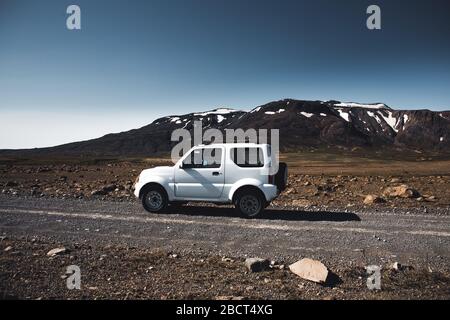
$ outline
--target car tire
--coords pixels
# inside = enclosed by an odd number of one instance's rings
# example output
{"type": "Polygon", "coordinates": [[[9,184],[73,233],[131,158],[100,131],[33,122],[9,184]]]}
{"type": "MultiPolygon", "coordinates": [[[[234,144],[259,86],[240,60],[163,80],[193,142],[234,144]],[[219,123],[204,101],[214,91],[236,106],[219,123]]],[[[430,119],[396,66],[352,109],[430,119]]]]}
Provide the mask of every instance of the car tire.
{"type": "Polygon", "coordinates": [[[236,209],[240,215],[246,218],[255,218],[264,210],[266,202],[261,193],[253,190],[244,190],[239,192],[235,198],[234,204],[236,209]]]}
{"type": "Polygon", "coordinates": [[[142,195],[142,203],[145,210],[149,212],[156,213],[163,212],[167,207],[168,203],[168,199],[167,195],[165,191],[162,187],[156,186],[148,186],[144,191],[142,195]]]}

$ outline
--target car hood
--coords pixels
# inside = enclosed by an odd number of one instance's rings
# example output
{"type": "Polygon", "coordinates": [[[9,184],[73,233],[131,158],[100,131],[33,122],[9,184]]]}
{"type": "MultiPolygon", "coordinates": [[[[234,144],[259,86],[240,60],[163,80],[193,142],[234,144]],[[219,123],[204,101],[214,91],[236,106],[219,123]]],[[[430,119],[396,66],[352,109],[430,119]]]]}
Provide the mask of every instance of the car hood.
{"type": "Polygon", "coordinates": [[[159,176],[172,177],[173,173],[174,167],[170,166],[160,166],[152,168],[143,170],[141,173],[141,175],[148,176],[159,176]]]}

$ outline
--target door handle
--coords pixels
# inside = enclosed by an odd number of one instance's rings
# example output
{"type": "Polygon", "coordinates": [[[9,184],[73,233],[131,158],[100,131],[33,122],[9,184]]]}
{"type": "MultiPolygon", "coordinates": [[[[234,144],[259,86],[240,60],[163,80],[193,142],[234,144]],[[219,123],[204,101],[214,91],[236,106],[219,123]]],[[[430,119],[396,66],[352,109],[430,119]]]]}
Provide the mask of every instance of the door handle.
{"type": "Polygon", "coordinates": [[[221,174],[220,172],[215,171],[211,173],[213,174],[211,175],[217,176],[221,174]]]}

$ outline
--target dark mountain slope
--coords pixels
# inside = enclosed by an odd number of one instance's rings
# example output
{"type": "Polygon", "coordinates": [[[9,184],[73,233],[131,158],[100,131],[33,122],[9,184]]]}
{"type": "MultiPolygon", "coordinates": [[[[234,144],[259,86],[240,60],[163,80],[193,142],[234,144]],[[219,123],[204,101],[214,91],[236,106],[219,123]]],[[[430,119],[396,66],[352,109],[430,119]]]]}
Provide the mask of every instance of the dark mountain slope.
{"type": "Polygon", "coordinates": [[[373,104],[343,103],[336,101],[306,101],[286,99],[259,106],[248,112],[222,108],[210,111],[163,117],[144,127],[120,133],[106,135],[100,138],[61,145],[56,147],[24,150],[1,150],[0,154],[6,156],[148,156],[167,153],[176,142],[171,142],[171,133],[178,128],[184,128],[192,131],[194,121],[202,121],[203,129],[216,128],[220,130],[237,128],[276,129],[280,129],[280,144],[282,149],[297,150],[310,147],[381,148],[412,149],[446,152],[450,150],[450,111],[436,112],[425,110],[394,110],[381,103],[373,104]]]}

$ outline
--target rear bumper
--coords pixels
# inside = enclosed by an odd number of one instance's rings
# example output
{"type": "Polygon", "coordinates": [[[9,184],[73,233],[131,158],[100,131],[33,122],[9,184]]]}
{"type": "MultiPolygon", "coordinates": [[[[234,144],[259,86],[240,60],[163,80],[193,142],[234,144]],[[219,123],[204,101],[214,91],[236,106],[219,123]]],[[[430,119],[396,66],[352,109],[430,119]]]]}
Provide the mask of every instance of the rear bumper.
{"type": "Polygon", "coordinates": [[[279,193],[278,189],[276,185],[268,184],[263,184],[261,188],[261,189],[264,194],[267,201],[271,201],[276,198],[279,194],[279,193]]]}

